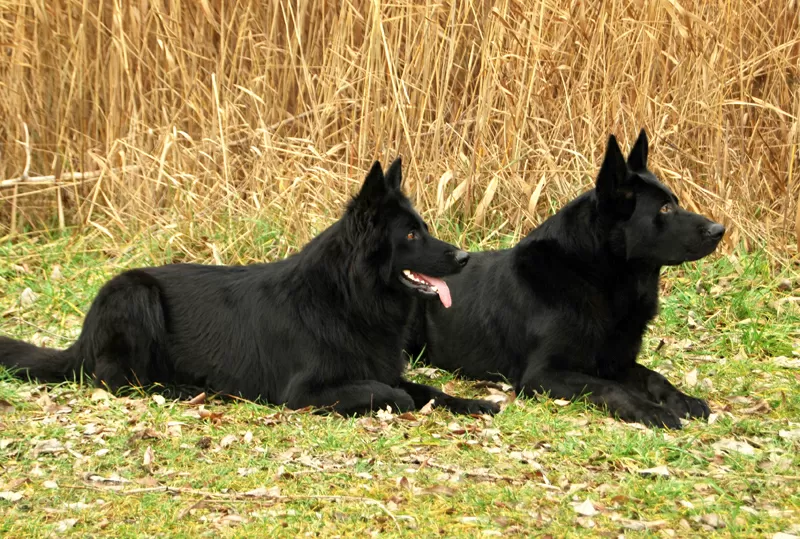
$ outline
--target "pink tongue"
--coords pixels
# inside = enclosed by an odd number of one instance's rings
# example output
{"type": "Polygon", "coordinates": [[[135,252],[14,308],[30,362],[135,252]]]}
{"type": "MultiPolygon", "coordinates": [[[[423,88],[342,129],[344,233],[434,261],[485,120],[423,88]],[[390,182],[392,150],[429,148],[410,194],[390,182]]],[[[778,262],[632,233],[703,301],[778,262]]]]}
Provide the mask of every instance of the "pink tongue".
{"type": "Polygon", "coordinates": [[[450,292],[448,287],[446,283],[441,279],[421,274],[419,275],[426,281],[437,288],[439,297],[442,303],[445,308],[449,308],[452,304],[450,292]]]}

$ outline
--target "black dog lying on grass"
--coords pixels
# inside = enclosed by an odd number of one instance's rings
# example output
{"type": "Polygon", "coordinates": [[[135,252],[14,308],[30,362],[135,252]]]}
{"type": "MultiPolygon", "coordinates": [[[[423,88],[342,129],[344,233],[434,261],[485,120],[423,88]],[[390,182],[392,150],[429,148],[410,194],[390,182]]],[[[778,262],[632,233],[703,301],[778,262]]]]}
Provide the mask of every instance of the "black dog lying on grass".
{"type": "Polygon", "coordinates": [[[431,387],[405,381],[403,351],[418,300],[440,300],[446,309],[451,303],[448,287],[440,278],[460,272],[469,259],[468,254],[429,235],[427,227],[400,189],[402,167],[398,158],[385,175],[377,161],[342,218],[295,255],[275,263],[234,267],[179,264],[126,271],[105,284],[92,304],[78,340],[66,350],[52,350],[0,336],[0,364],[44,382],[60,381],[87,373],[112,390],[131,385],[189,386],[295,408],[328,406],[343,414],[364,413],[389,406],[401,411],[422,407],[431,400],[457,413],[498,412],[496,403],[453,397],[431,387]]]}
{"type": "Polygon", "coordinates": [[[637,363],[643,335],[650,320],[657,314],[660,268],[699,259],[713,252],[725,233],[725,227],[679,207],[677,197],[647,169],[648,139],[642,130],[626,162],[614,137],[610,137],[595,189],[581,195],[543,223],[512,249],[472,254],[469,267],[447,281],[458,302],[448,311],[433,303],[424,306],[423,339],[410,349],[418,354],[424,343],[428,363],[477,379],[509,379],[519,393],[544,392],[555,398],[570,399],[585,397],[624,420],[641,422],[647,425],[681,428],[680,417],[707,417],[710,410],[704,401],[683,394],[661,375],[637,363]]]}

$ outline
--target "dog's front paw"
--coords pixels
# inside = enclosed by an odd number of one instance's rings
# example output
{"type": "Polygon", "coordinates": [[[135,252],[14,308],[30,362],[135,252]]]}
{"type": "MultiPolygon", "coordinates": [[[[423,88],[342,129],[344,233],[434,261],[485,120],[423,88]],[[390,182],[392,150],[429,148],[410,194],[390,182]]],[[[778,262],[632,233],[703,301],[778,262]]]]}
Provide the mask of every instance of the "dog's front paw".
{"type": "Polygon", "coordinates": [[[680,417],[685,418],[698,418],[707,419],[710,414],[710,409],[706,401],[680,393],[669,395],[664,405],[680,417]]]}
{"type": "Polygon", "coordinates": [[[452,397],[448,401],[442,404],[452,412],[456,414],[468,415],[477,414],[489,414],[493,415],[501,411],[499,404],[487,400],[473,399],[467,399],[452,397]]]}
{"type": "Polygon", "coordinates": [[[647,404],[638,406],[634,409],[618,413],[619,417],[624,421],[641,423],[649,427],[664,428],[678,430],[682,428],[679,416],[667,407],[656,404],[647,404]]]}

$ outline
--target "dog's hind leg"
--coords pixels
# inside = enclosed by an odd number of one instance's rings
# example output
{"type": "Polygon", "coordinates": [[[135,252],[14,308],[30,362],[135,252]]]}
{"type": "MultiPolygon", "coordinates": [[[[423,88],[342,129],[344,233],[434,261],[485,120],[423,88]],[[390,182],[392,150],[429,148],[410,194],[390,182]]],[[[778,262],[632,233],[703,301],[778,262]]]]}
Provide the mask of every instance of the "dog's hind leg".
{"type": "Polygon", "coordinates": [[[661,403],[680,417],[701,418],[706,419],[710,414],[710,409],[704,400],[684,394],[674,386],[662,375],[637,363],[623,373],[619,380],[622,385],[635,391],[642,392],[656,402],[661,403]]]}
{"type": "Polygon", "coordinates": [[[433,399],[433,407],[444,407],[456,414],[481,414],[485,413],[492,414],[498,413],[500,409],[499,405],[486,400],[461,398],[450,395],[430,386],[414,383],[404,379],[399,383],[398,387],[408,393],[414,401],[415,409],[420,409],[433,399]]]}
{"type": "Polygon", "coordinates": [[[397,411],[404,412],[414,409],[415,403],[411,396],[405,391],[374,380],[364,380],[343,383],[339,385],[327,385],[314,387],[309,384],[301,384],[290,390],[286,403],[289,408],[296,409],[311,406],[321,408],[332,408],[337,412],[343,415],[366,414],[380,409],[384,409],[388,406],[397,411]]]}
{"type": "Polygon", "coordinates": [[[165,356],[164,342],[166,338],[165,312],[160,288],[155,278],[140,270],[131,270],[110,280],[99,292],[88,313],[79,339],[80,349],[97,384],[116,391],[125,386],[147,386],[155,382],[171,381],[165,356]]]}
{"type": "Polygon", "coordinates": [[[524,375],[521,392],[529,394],[535,392],[548,393],[550,397],[568,400],[576,400],[584,398],[596,405],[603,407],[624,421],[642,423],[649,426],[681,429],[679,417],[670,409],[645,399],[629,391],[620,383],[573,371],[561,371],[549,369],[543,369],[524,375]]]}

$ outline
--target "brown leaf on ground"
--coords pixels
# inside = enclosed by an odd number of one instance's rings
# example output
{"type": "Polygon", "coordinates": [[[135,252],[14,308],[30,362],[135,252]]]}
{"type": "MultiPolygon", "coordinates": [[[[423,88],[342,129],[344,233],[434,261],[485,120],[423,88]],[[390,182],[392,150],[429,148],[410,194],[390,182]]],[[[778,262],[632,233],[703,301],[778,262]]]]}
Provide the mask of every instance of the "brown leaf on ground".
{"type": "Polygon", "coordinates": [[[68,530],[74,527],[77,523],[79,519],[73,518],[62,520],[56,523],[56,531],[59,533],[64,533],[68,530]]]}
{"type": "Polygon", "coordinates": [[[457,491],[453,488],[448,486],[442,485],[435,485],[430,487],[420,488],[415,488],[414,490],[415,494],[425,494],[436,495],[451,496],[455,495],[457,491]]]}
{"type": "Polygon", "coordinates": [[[278,486],[268,487],[259,487],[255,489],[245,492],[246,496],[257,498],[276,498],[281,496],[280,487],[278,486]]]}
{"type": "Polygon", "coordinates": [[[187,400],[187,404],[192,405],[197,405],[204,404],[206,401],[206,394],[207,393],[203,392],[199,394],[198,394],[188,401],[187,400]]]}
{"type": "Polygon", "coordinates": [[[112,395],[105,390],[101,388],[97,388],[93,390],[91,397],[91,401],[95,402],[100,401],[107,401],[111,399],[112,395]]]}
{"type": "Polygon", "coordinates": [[[5,491],[0,491],[0,499],[5,500],[11,502],[16,502],[22,499],[23,495],[21,492],[5,491]]]}
{"type": "Polygon", "coordinates": [[[37,443],[33,450],[33,457],[35,458],[42,454],[60,453],[66,450],[63,445],[58,439],[48,439],[37,443]]]}
{"type": "Polygon", "coordinates": [[[142,467],[150,473],[152,473],[153,464],[154,460],[154,452],[151,446],[148,446],[143,454],[142,467]]]}
{"type": "Polygon", "coordinates": [[[230,434],[225,436],[224,436],[220,442],[220,447],[225,448],[229,447],[229,446],[238,441],[238,437],[236,435],[230,434]]]}
{"type": "Polygon", "coordinates": [[[665,520],[659,520],[649,521],[637,520],[621,519],[620,522],[623,528],[634,531],[640,531],[663,528],[669,523],[665,520]]]}
{"type": "Polygon", "coordinates": [[[215,424],[218,424],[222,422],[223,412],[214,412],[204,409],[200,409],[198,412],[200,418],[208,421],[215,424]]]}
{"type": "Polygon", "coordinates": [[[465,434],[467,432],[466,429],[456,422],[452,422],[447,425],[447,428],[451,433],[459,435],[465,434]]]}
{"type": "Polygon", "coordinates": [[[0,399],[0,414],[8,414],[13,413],[15,412],[15,408],[13,404],[12,405],[9,401],[2,399],[0,399]]]}
{"type": "Polygon", "coordinates": [[[638,473],[642,475],[649,476],[659,476],[668,477],[670,474],[668,468],[664,465],[660,465],[662,466],[657,466],[652,468],[644,469],[639,470],[638,473]]]}
{"type": "Polygon", "coordinates": [[[771,407],[766,400],[760,400],[756,405],[737,411],[741,414],[746,415],[759,415],[768,413],[771,411],[771,407]]]}
{"type": "Polygon", "coordinates": [[[164,435],[154,430],[153,428],[148,427],[136,431],[129,437],[128,442],[130,444],[139,440],[152,439],[160,439],[164,438],[164,435]]]}
{"type": "Polygon", "coordinates": [[[423,407],[419,409],[418,414],[424,416],[430,415],[432,413],[435,401],[432,398],[430,401],[426,403],[423,407]]]}
{"type": "Polygon", "coordinates": [[[595,507],[593,503],[587,498],[584,502],[574,505],[574,510],[579,514],[584,516],[589,517],[599,514],[599,511],[595,507]]]}
{"type": "Polygon", "coordinates": [[[723,439],[711,445],[715,450],[728,453],[735,452],[747,455],[755,455],[755,448],[746,442],[730,439],[723,439]]]}

